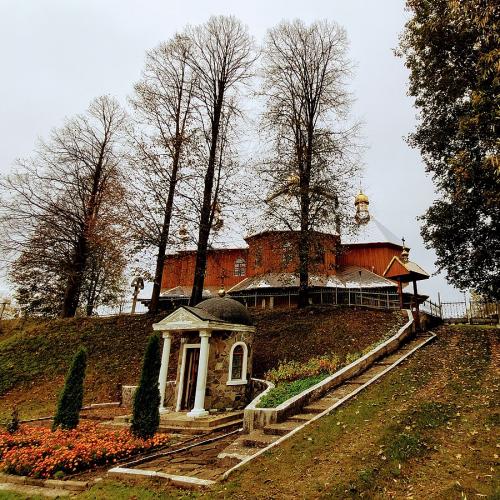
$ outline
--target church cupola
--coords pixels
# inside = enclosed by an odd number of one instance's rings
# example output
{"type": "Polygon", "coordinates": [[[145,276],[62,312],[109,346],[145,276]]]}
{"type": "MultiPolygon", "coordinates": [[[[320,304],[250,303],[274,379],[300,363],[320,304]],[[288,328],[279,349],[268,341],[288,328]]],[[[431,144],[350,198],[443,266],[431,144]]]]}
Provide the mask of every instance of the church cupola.
{"type": "Polygon", "coordinates": [[[358,224],[365,224],[370,221],[370,216],[368,208],[369,200],[367,196],[360,190],[359,194],[355,198],[356,214],[355,219],[358,224]]]}
{"type": "Polygon", "coordinates": [[[402,244],[403,242],[402,248],[401,255],[400,257],[402,262],[407,263],[409,260],[409,251],[406,247],[405,244],[405,240],[406,239],[402,238],[402,244]]]}

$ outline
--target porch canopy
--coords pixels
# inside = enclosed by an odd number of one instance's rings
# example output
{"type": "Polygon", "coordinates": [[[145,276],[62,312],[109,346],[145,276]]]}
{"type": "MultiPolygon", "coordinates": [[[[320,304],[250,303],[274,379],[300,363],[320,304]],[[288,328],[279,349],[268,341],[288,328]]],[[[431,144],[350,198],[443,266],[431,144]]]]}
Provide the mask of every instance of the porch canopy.
{"type": "Polygon", "coordinates": [[[397,281],[399,285],[400,303],[402,309],[403,307],[403,301],[402,284],[413,283],[413,296],[414,316],[417,328],[419,328],[419,296],[417,290],[417,281],[428,279],[431,276],[417,264],[408,260],[404,257],[408,254],[403,252],[402,258],[395,256],[392,258],[383,275],[387,278],[397,281]]]}
{"type": "Polygon", "coordinates": [[[153,324],[153,329],[162,333],[164,341],[162,350],[161,365],[159,377],[160,401],[160,412],[165,411],[164,401],[168,372],[172,334],[195,331],[199,332],[200,342],[200,351],[197,374],[194,408],[187,415],[195,418],[209,415],[204,407],[206,390],[209,354],[209,340],[213,331],[254,332],[256,328],[251,325],[251,319],[245,307],[235,300],[227,297],[218,297],[205,300],[195,307],[185,306],[180,307],[158,323],[153,324]]]}

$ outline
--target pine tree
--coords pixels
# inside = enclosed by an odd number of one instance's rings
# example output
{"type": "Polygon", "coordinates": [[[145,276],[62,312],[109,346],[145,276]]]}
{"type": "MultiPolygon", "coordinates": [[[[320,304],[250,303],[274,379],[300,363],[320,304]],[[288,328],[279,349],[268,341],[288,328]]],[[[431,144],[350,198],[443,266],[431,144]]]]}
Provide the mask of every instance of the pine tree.
{"type": "Polygon", "coordinates": [[[133,414],[131,429],[132,433],[136,436],[145,439],[152,437],[158,429],[160,418],[159,412],[160,396],[158,381],[160,369],[160,338],[158,334],[155,334],[150,337],[146,350],[143,361],[140,383],[134,395],[133,414]]]}
{"type": "Polygon", "coordinates": [[[83,399],[83,388],[87,359],[87,352],[82,346],[74,357],[66,377],[65,384],[59,398],[56,414],[54,418],[52,429],[54,430],[59,426],[65,429],[71,429],[76,428],[79,422],[79,414],[82,407],[83,399]]]}

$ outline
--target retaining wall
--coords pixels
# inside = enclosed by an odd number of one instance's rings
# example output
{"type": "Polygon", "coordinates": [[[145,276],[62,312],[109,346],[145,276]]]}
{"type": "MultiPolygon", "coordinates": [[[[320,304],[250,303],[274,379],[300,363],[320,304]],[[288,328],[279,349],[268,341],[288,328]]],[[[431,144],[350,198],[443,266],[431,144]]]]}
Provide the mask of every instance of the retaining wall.
{"type": "Polygon", "coordinates": [[[274,385],[269,382],[268,388],[248,405],[244,411],[243,433],[248,433],[255,429],[262,428],[269,424],[281,422],[285,420],[290,416],[300,412],[303,407],[320,398],[326,393],[351,378],[363,372],[380,359],[396,351],[414,332],[412,312],[407,309],[408,321],[395,335],[376,347],[371,351],[310,388],[284,402],[275,408],[257,408],[259,401],[274,385]]]}

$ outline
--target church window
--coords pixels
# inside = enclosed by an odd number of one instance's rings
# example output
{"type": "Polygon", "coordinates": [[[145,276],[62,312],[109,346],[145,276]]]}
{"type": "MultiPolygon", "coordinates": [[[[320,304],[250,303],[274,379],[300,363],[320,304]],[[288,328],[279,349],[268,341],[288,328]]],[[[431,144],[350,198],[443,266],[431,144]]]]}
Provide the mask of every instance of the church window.
{"type": "Polygon", "coordinates": [[[234,276],[245,276],[246,274],[246,262],[243,258],[239,258],[235,260],[234,269],[234,276]]]}

